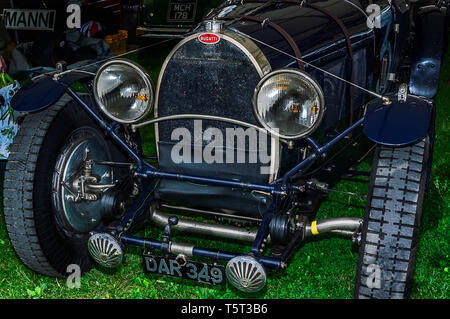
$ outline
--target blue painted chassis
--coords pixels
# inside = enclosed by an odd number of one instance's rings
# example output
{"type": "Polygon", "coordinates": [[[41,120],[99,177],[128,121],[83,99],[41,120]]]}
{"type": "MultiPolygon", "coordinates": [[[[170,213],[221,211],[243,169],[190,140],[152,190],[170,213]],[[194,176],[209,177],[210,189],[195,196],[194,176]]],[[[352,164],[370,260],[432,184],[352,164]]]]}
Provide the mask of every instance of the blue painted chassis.
{"type": "MultiPolygon", "coordinates": [[[[210,178],[172,173],[158,170],[148,163],[131,148],[116,132],[119,124],[106,122],[70,88],[71,84],[77,81],[89,80],[93,76],[85,73],[74,72],[65,74],[63,76],[47,75],[31,80],[12,101],[13,108],[21,111],[32,112],[41,110],[52,104],[66,91],[93,119],[136,163],[134,174],[140,178],[142,187],[141,194],[125,215],[120,224],[114,232],[124,244],[139,246],[148,249],[168,251],[168,243],[156,240],[133,237],[126,234],[136,219],[140,216],[149,208],[153,201],[152,192],[158,179],[164,179],[198,183],[214,186],[222,186],[270,193],[274,199],[272,204],[267,211],[263,214],[261,224],[251,248],[251,252],[259,259],[265,267],[275,270],[281,268],[284,261],[280,258],[266,257],[261,255],[260,250],[264,240],[269,232],[269,225],[281,199],[291,191],[295,191],[296,186],[290,184],[291,178],[300,172],[306,170],[319,158],[325,156],[327,151],[359,127],[366,124],[366,117],[362,118],[324,145],[320,145],[310,137],[305,139],[313,148],[313,153],[286,173],[282,178],[270,184],[255,184],[217,178],[210,178]]],[[[228,260],[240,254],[230,252],[209,250],[196,246],[193,250],[193,256],[210,258],[217,260],[228,260]]],[[[423,137],[423,130],[414,130],[405,134],[407,141],[413,142],[423,137]]],[[[379,133],[379,129],[383,125],[375,125],[374,132],[379,133]]],[[[425,121],[420,127],[428,127],[429,123],[425,121]]],[[[406,114],[407,122],[411,114],[406,114]]],[[[415,121],[421,120],[415,117],[415,121]]]]}
{"type": "MultiPolygon", "coordinates": [[[[283,196],[288,194],[289,190],[295,190],[295,186],[290,185],[290,179],[304,168],[308,167],[346,136],[363,124],[365,118],[362,118],[323,146],[319,146],[314,140],[308,139],[314,150],[312,154],[285,174],[280,182],[269,184],[254,184],[216,178],[209,178],[171,173],[158,170],[145,161],[116,134],[117,125],[107,123],[71,89],[67,88],[67,92],[99,125],[116,143],[136,161],[135,175],[141,178],[144,186],[141,194],[122,220],[116,231],[123,244],[134,245],[149,249],[168,251],[168,244],[161,241],[138,238],[124,234],[131,226],[134,220],[140,216],[151,204],[154,199],[150,195],[154,187],[153,182],[157,179],[165,179],[205,184],[212,186],[221,186],[266,192],[272,194],[274,201],[267,211],[263,214],[261,224],[251,248],[251,253],[259,259],[265,267],[275,270],[281,268],[283,259],[261,256],[260,250],[264,240],[268,235],[270,222],[277,209],[277,205],[283,196]]],[[[221,251],[215,251],[197,247],[193,249],[193,256],[211,258],[217,260],[229,260],[240,254],[221,251]]]]}

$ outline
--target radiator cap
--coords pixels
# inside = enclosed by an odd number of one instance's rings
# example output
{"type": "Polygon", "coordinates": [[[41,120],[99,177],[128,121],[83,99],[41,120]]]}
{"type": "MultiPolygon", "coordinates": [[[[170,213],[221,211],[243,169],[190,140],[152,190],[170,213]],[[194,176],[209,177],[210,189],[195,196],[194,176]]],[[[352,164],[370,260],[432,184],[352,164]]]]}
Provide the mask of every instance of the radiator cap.
{"type": "Polygon", "coordinates": [[[222,32],[223,30],[224,21],[213,19],[215,20],[208,20],[204,21],[204,23],[205,31],[210,32],[222,32]]]}

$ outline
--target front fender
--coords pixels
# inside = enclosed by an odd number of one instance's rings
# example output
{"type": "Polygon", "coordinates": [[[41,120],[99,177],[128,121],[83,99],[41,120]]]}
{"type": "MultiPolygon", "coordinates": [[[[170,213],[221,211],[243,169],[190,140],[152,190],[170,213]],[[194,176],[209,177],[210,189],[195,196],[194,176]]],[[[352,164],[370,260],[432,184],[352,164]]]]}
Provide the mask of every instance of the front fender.
{"type": "Polygon", "coordinates": [[[55,73],[38,76],[32,79],[21,88],[16,94],[11,101],[11,105],[14,110],[22,112],[32,112],[41,110],[55,103],[73,83],[82,80],[93,77],[91,73],[74,71],[59,75],[55,73]]]}
{"type": "Polygon", "coordinates": [[[447,34],[446,29],[447,27],[446,8],[439,8],[435,6],[428,6],[420,9],[416,22],[416,32],[414,44],[413,55],[411,66],[411,73],[409,86],[411,94],[432,98],[437,94],[439,85],[439,78],[442,60],[445,49],[445,37],[447,34]]]}
{"type": "Polygon", "coordinates": [[[421,139],[428,133],[432,119],[434,106],[433,102],[424,98],[411,95],[407,97],[406,101],[399,101],[396,94],[390,96],[392,103],[388,105],[384,105],[379,99],[370,102],[367,107],[367,112],[363,124],[363,130],[366,136],[373,141],[379,144],[390,146],[405,146],[416,142],[421,139]]]}

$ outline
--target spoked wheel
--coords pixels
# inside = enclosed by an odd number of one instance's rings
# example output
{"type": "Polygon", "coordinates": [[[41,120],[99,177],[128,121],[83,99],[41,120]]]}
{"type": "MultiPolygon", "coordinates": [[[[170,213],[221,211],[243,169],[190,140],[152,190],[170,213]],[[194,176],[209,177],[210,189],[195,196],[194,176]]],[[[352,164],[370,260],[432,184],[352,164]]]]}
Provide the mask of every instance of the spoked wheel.
{"type": "Polygon", "coordinates": [[[82,109],[67,96],[63,96],[55,105],[43,111],[27,115],[13,143],[9,160],[6,168],[4,184],[4,211],[7,230],[13,246],[21,260],[31,269],[44,275],[60,277],[66,276],[67,267],[72,264],[78,265],[83,273],[91,268],[91,260],[87,248],[87,241],[91,230],[108,225],[103,215],[102,196],[114,183],[119,174],[118,170],[96,163],[115,160],[120,161],[124,160],[111,141],[107,139],[104,135],[82,109]]]}
{"type": "Polygon", "coordinates": [[[375,153],[368,197],[365,213],[356,277],[355,298],[368,298],[387,299],[408,298],[414,270],[414,264],[422,212],[422,205],[429,175],[430,147],[430,138],[427,137],[413,145],[402,147],[379,147],[375,153]]]}

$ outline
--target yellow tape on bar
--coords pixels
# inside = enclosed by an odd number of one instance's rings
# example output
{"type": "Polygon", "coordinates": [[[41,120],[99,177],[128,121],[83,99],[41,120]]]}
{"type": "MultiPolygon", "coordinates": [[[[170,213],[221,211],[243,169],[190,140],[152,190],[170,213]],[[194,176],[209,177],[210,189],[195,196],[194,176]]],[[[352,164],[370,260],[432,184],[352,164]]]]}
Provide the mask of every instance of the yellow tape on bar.
{"type": "Polygon", "coordinates": [[[317,229],[317,221],[313,221],[311,224],[311,233],[314,235],[318,235],[319,233],[317,229]]]}

